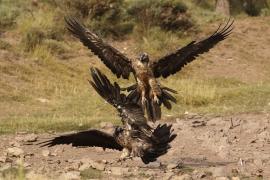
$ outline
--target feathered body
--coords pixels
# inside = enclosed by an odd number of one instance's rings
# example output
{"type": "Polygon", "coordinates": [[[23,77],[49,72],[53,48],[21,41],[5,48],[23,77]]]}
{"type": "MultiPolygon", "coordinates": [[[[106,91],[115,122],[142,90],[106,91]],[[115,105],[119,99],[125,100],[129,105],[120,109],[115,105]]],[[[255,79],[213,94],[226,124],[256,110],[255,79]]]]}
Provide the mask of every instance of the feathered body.
{"type": "Polygon", "coordinates": [[[89,81],[92,86],[101,97],[116,108],[123,124],[123,127],[116,127],[113,134],[109,134],[95,129],[56,137],[48,141],[44,142],[42,146],[53,146],[59,144],[72,144],[72,146],[95,146],[123,151],[121,158],[123,159],[129,157],[140,157],[145,164],[155,161],[160,156],[166,154],[171,147],[169,143],[174,140],[176,136],[173,132],[172,125],[159,125],[155,128],[150,127],[147,123],[147,121],[141,108],[137,103],[132,102],[126,95],[121,93],[120,87],[117,83],[111,84],[107,77],[97,69],[91,68],[91,73],[93,81],[89,81]]]}
{"type": "Polygon", "coordinates": [[[142,53],[138,59],[130,59],[113,47],[106,43],[95,34],[89,30],[83,25],[78,22],[75,18],[66,18],[67,29],[95,54],[99,57],[104,64],[119,78],[128,79],[131,73],[133,74],[136,80],[136,84],[125,89],[130,90],[130,98],[132,97],[134,102],[136,102],[145,109],[148,117],[148,120],[153,121],[160,119],[161,115],[160,107],[162,104],[169,109],[171,108],[171,102],[176,102],[176,99],[169,93],[175,93],[175,91],[166,87],[162,87],[155,79],[161,77],[165,78],[179,71],[187,64],[196,59],[199,55],[209,51],[212,48],[218,43],[224,40],[232,31],[233,20],[229,20],[221,29],[221,25],[212,35],[201,41],[193,41],[183,47],[178,49],[174,52],[167,55],[159,59],[160,60],[149,61],[149,57],[146,53],[142,53]]]}

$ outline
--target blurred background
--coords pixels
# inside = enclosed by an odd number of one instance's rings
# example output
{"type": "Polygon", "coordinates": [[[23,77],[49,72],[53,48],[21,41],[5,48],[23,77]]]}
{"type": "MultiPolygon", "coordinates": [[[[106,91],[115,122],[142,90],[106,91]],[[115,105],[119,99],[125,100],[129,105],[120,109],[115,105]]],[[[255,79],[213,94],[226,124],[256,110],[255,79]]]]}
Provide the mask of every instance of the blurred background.
{"type": "Polygon", "coordinates": [[[64,16],[68,15],[77,17],[90,29],[129,57],[134,59],[141,51],[148,52],[152,61],[194,40],[200,40],[210,35],[217,29],[218,25],[227,21],[230,16],[235,19],[235,27],[232,35],[209,52],[201,56],[175,75],[166,79],[160,79],[161,83],[178,91],[177,97],[178,102],[170,112],[164,109],[163,116],[165,121],[176,117],[180,117],[187,113],[197,113],[212,116],[231,114],[269,112],[270,108],[270,16],[270,0],[143,0],[0,0],[0,133],[6,133],[20,131],[42,132],[52,130],[63,131],[77,129],[84,129],[95,126],[104,121],[120,123],[113,108],[102,100],[90,87],[87,81],[90,77],[89,72],[89,66],[99,67],[112,80],[117,80],[123,87],[132,84],[135,79],[125,80],[117,79],[99,60],[65,29],[64,16]]]}

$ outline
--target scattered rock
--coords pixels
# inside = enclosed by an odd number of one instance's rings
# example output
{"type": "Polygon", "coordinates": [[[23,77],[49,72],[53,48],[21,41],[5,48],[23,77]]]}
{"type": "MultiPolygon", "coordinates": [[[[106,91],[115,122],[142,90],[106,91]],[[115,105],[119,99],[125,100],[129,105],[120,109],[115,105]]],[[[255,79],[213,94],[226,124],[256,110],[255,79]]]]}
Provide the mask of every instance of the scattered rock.
{"type": "Polygon", "coordinates": [[[104,171],[105,169],[105,164],[93,161],[90,163],[90,164],[93,169],[98,169],[96,170],[104,171]]]}
{"type": "Polygon", "coordinates": [[[202,120],[203,121],[199,121],[197,120],[192,122],[192,127],[196,128],[197,127],[206,126],[206,122],[202,120]]]}
{"type": "Polygon", "coordinates": [[[0,156],[0,163],[5,163],[7,159],[7,157],[5,156],[0,156]]]}
{"type": "Polygon", "coordinates": [[[48,150],[42,150],[42,152],[41,152],[44,157],[48,157],[50,155],[50,151],[48,150]]]}
{"type": "Polygon", "coordinates": [[[178,175],[180,176],[177,175],[172,177],[171,180],[193,180],[193,179],[189,174],[185,174],[183,175],[178,175]]]}
{"type": "Polygon", "coordinates": [[[199,171],[195,170],[191,173],[194,175],[192,176],[196,178],[194,179],[201,179],[206,177],[207,176],[206,172],[203,171],[199,171]]]}
{"type": "Polygon", "coordinates": [[[179,167],[179,164],[175,163],[171,163],[167,165],[167,169],[174,169],[179,167]]]}
{"type": "Polygon", "coordinates": [[[26,135],[23,139],[23,142],[28,143],[36,142],[38,138],[39,137],[35,134],[28,134],[30,135],[26,135]]]}
{"type": "Polygon", "coordinates": [[[9,144],[10,146],[15,147],[20,147],[21,145],[19,142],[15,141],[11,141],[9,144]]]}
{"type": "Polygon", "coordinates": [[[7,150],[8,156],[15,157],[19,157],[23,155],[24,151],[20,148],[16,147],[11,147],[13,148],[8,148],[7,150]]]}
{"type": "Polygon", "coordinates": [[[90,168],[90,163],[85,163],[81,165],[78,170],[81,171],[83,171],[90,168]]]}

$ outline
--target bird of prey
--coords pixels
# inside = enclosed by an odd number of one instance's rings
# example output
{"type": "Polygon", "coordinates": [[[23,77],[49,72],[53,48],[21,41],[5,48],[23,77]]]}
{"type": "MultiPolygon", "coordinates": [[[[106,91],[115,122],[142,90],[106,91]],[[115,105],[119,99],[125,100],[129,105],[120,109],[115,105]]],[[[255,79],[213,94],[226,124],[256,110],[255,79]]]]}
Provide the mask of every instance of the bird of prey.
{"type": "Polygon", "coordinates": [[[136,80],[136,85],[129,87],[130,92],[134,98],[139,96],[138,102],[146,109],[148,108],[148,119],[153,121],[157,120],[161,117],[160,106],[162,104],[169,109],[171,108],[170,101],[175,102],[177,100],[169,93],[174,91],[170,89],[162,86],[158,83],[157,78],[161,77],[165,78],[179,71],[187,64],[196,59],[199,55],[209,51],[212,48],[218,43],[226,38],[233,31],[233,20],[229,19],[224,26],[220,25],[214,33],[205,39],[197,42],[193,41],[181,48],[157,60],[150,61],[148,53],[141,53],[137,59],[131,59],[127,57],[119,51],[105,42],[95,34],[88,29],[75,18],[68,17],[66,19],[67,29],[95,54],[99,57],[104,64],[119,78],[128,79],[132,72],[136,80]]]}
{"type": "Polygon", "coordinates": [[[137,130],[128,130],[124,128],[117,126],[112,134],[101,131],[94,129],[63,135],[58,136],[46,141],[39,143],[42,147],[46,146],[51,147],[56,145],[65,144],[70,144],[74,147],[99,147],[122,151],[123,152],[119,160],[125,160],[129,158],[136,157],[140,157],[145,164],[156,161],[158,157],[159,157],[167,153],[167,152],[171,147],[169,143],[175,139],[176,135],[172,134],[173,128],[172,130],[171,125],[163,124],[164,125],[159,125],[154,129],[153,133],[150,137],[146,135],[142,132],[137,130]]]}
{"type": "Polygon", "coordinates": [[[144,113],[142,109],[138,104],[133,102],[132,99],[128,98],[125,94],[121,93],[121,89],[120,87],[116,82],[113,84],[109,81],[107,77],[103,74],[96,68],[90,68],[90,72],[92,77],[92,81],[89,81],[90,84],[101,97],[110,104],[114,106],[117,110],[124,126],[129,130],[134,129],[139,130],[143,132],[149,136],[151,136],[152,132],[152,128],[147,124],[147,120],[144,115],[144,113]]]}
{"type": "Polygon", "coordinates": [[[141,157],[142,161],[147,164],[147,163],[155,161],[158,157],[165,154],[170,147],[169,143],[177,136],[172,133],[171,125],[159,125],[155,128],[150,127],[148,124],[141,107],[136,103],[132,102],[126,95],[121,93],[120,87],[117,83],[111,84],[107,77],[97,69],[91,67],[91,73],[93,81],[89,81],[98,94],[117,109],[123,123],[123,127],[116,127],[113,136],[102,131],[94,130],[85,131],[73,134],[60,136],[47,141],[43,146],[53,146],[59,144],[71,144],[74,146],[97,146],[105,148],[109,148],[119,150],[124,150],[121,159],[129,157],[141,157]]]}

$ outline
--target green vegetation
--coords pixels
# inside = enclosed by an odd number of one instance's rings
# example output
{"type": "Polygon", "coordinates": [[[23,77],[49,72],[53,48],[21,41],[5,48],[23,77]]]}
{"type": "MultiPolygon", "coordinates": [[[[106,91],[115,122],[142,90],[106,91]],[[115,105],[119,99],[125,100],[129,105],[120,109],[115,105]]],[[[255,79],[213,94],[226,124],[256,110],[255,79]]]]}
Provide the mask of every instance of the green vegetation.
{"type": "MultiPolygon", "coordinates": [[[[39,132],[52,130],[57,131],[62,131],[78,129],[85,129],[95,126],[100,122],[105,121],[120,123],[114,109],[100,98],[89,85],[87,81],[90,77],[88,70],[90,65],[98,67],[109,76],[111,80],[116,80],[115,76],[95,57],[65,30],[63,16],[68,15],[75,15],[96,32],[106,37],[111,41],[119,37],[121,42],[113,41],[112,43],[121,50],[127,48],[126,54],[134,56],[141,51],[149,52],[151,58],[155,59],[185,44],[214,30],[224,17],[217,15],[213,10],[213,4],[207,3],[198,5],[192,1],[170,0],[153,1],[129,0],[115,0],[93,1],[78,0],[74,1],[68,0],[63,3],[59,0],[31,1],[0,0],[0,120],[0,133],[12,133],[18,131],[24,131],[39,132]]],[[[177,98],[178,102],[171,111],[164,110],[164,115],[181,116],[185,111],[209,114],[217,114],[270,111],[270,89],[269,74],[265,73],[258,81],[245,81],[236,75],[231,78],[221,78],[214,75],[210,77],[205,77],[204,67],[211,67],[211,63],[228,52],[241,59],[241,63],[251,64],[256,67],[264,63],[264,71],[270,73],[269,63],[267,57],[262,56],[260,51],[250,54],[250,49],[242,47],[241,42],[245,42],[247,38],[239,40],[240,36],[232,36],[227,45],[222,46],[225,50],[215,56],[200,57],[200,60],[195,62],[183,69],[183,71],[165,80],[161,79],[161,83],[178,91],[177,98]],[[253,61],[255,57],[260,57],[260,62],[253,61]],[[230,44],[236,44],[233,48],[230,44]],[[233,54],[235,48],[237,53],[233,54]]],[[[129,81],[123,80],[117,80],[123,86],[130,85],[134,80],[129,81]]],[[[261,23],[266,26],[270,20],[266,19],[261,23]]],[[[241,16],[238,21],[245,19],[241,16]]],[[[249,29],[244,32],[254,31],[249,29]]]]}
{"type": "Polygon", "coordinates": [[[102,176],[101,171],[91,168],[87,169],[81,172],[81,174],[80,174],[82,179],[100,179],[102,176]]]}

